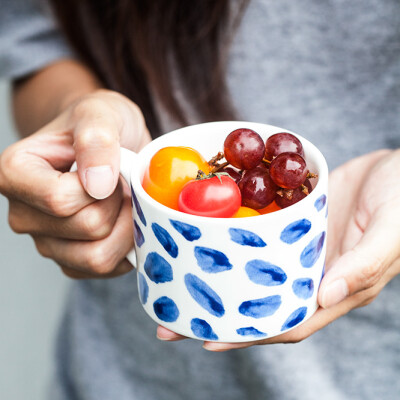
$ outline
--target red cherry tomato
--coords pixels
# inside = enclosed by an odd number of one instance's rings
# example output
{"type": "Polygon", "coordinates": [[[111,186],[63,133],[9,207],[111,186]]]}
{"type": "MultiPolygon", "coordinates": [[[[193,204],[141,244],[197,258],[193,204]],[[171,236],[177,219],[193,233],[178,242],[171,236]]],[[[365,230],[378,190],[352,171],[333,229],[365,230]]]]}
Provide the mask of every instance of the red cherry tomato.
{"type": "Polygon", "coordinates": [[[228,218],[233,216],[239,208],[241,204],[241,194],[238,187],[232,178],[222,175],[222,176],[190,181],[183,188],[179,196],[178,205],[179,211],[195,215],[210,217],[228,218]]]}

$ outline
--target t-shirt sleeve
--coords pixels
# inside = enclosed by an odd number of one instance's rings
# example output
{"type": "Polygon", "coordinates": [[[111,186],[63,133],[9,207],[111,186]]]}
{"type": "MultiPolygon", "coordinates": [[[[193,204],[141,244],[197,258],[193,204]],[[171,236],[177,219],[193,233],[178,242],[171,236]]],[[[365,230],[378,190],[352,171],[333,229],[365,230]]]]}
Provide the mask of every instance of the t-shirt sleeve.
{"type": "Polygon", "coordinates": [[[45,66],[62,58],[74,58],[74,54],[67,44],[56,24],[48,6],[44,0],[1,0],[0,19],[0,77],[8,79],[15,79],[20,78],[40,69],[45,66]]]}

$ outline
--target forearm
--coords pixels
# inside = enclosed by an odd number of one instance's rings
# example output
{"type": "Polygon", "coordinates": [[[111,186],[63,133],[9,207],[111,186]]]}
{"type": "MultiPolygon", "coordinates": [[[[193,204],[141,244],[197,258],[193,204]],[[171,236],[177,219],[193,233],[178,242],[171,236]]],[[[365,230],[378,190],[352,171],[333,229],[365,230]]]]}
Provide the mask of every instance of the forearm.
{"type": "Polygon", "coordinates": [[[94,75],[88,68],[76,61],[64,59],[41,70],[27,78],[16,83],[13,88],[13,107],[16,126],[21,136],[27,136],[34,132],[56,117],[64,109],[78,98],[95,90],[102,87],[94,75]]]}

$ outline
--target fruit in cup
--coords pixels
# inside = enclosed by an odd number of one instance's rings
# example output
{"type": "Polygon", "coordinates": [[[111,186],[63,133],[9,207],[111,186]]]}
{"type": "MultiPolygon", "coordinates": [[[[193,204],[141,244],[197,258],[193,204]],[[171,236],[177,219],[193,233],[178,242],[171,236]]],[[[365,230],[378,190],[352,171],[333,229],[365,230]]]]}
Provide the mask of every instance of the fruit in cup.
{"type": "Polygon", "coordinates": [[[199,180],[193,180],[187,183],[183,188],[179,196],[178,206],[179,210],[189,214],[212,217],[218,217],[223,218],[232,217],[234,213],[238,210],[241,204],[241,196],[239,188],[233,179],[226,175],[218,175],[216,176],[199,178],[199,180]]]}
{"type": "Polygon", "coordinates": [[[228,162],[235,167],[241,170],[248,170],[256,167],[262,160],[264,155],[265,149],[264,141],[262,139],[259,134],[252,130],[243,128],[232,131],[226,138],[224,144],[224,154],[227,161],[228,162]]]}
{"type": "Polygon", "coordinates": [[[164,205],[186,213],[210,217],[244,217],[270,213],[289,206],[299,201],[313,190],[309,179],[317,176],[309,173],[302,144],[294,135],[284,132],[273,135],[264,143],[261,137],[253,130],[242,128],[229,133],[224,142],[224,152],[220,152],[207,163],[196,150],[185,147],[169,147],[159,150],[153,157],[145,173],[143,186],[147,193],[164,205]],[[226,162],[219,163],[225,156],[226,162]]]}
{"type": "Polygon", "coordinates": [[[275,157],[271,162],[269,170],[271,178],[277,186],[287,189],[294,189],[303,184],[307,176],[308,171],[306,163],[302,156],[293,152],[284,152],[275,157]]]}
{"type": "Polygon", "coordinates": [[[146,192],[153,198],[165,206],[178,210],[178,197],[184,185],[191,180],[195,179],[199,170],[203,171],[207,174],[210,169],[209,165],[199,152],[189,147],[170,147],[161,148],[152,158],[148,167],[145,172],[142,185],[146,192]]]}

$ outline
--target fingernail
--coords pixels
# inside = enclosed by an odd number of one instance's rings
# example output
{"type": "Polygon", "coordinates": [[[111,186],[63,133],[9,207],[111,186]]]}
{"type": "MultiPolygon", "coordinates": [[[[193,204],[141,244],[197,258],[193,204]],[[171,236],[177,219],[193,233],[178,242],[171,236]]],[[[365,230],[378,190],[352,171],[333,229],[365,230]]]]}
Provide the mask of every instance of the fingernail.
{"type": "Polygon", "coordinates": [[[93,197],[97,199],[103,199],[109,196],[113,192],[114,188],[114,177],[112,168],[107,165],[103,165],[105,166],[100,166],[88,168],[85,173],[86,180],[85,185],[87,192],[93,197]]]}
{"type": "Polygon", "coordinates": [[[328,285],[323,294],[322,298],[322,302],[321,306],[324,308],[328,308],[333,306],[337,304],[346,298],[349,294],[349,290],[345,279],[342,278],[335,281],[328,285]]]}

